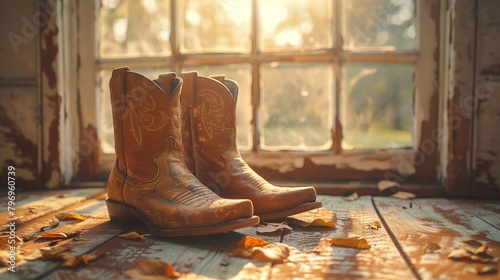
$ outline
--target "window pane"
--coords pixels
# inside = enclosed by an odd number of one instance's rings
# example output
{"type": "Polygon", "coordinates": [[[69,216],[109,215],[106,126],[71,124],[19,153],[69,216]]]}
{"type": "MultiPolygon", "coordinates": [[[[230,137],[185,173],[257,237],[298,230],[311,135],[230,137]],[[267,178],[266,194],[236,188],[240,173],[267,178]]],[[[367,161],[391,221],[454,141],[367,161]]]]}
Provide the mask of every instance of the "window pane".
{"type": "Polygon", "coordinates": [[[322,150],[331,148],[331,134],[333,114],[333,70],[330,63],[274,63],[265,63],[261,68],[261,88],[260,107],[262,116],[260,129],[261,133],[261,145],[263,149],[274,150],[322,150]]]}
{"type": "Polygon", "coordinates": [[[352,50],[395,50],[402,51],[415,49],[415,27],[414,23],[415,15],[415,5],[414,0],[342,0],[342,33],[344,48],[352,50]]]}
{"type": "Polygon", "coordinates": [[[225,75],[226,78],[236,81],[239,85],[239,91],[236,112],[237,140],[238,146],[240,150],[250,150],[252,147],[252,131],[251,122],[252,118],[251,95],[251,85],[252,81],[251,72],[251,65],[247,64],[228,64],[226,65],[216,65],[194,66],[187,67],[182,71],[197,71],[199,75],[209,76],[214,75],[225,75]]]}
{"type": "Polygon", "coordinates": [[[170,1],[160,0],[101,0],[99,32],[100,39],[99,46],[100,57],[105,58],[128,57],[135,57],[159,55],[168,55],[171,53],[170,44],[170,1]]]}
{"type": "Polygon", "coordinates": [[[229,52],[236,52],[249,53],[251,49],[251,0],[230,1],[224,0],[207,1],[205,0],[186,0],[180,1],[181,21],[181,25],[180,52],[185,53],[229,52]]]}
{"type": "Polygon", "coordinates": [[[332,47],[332,5],[330,0],[266,0],[259,2],[260,35],[261,33],[260,46],[263,51],[317,49],[332,47]]]}
{"type": "Polygon", "coordinates": [[[343,130],[343,139],[342,143],[343,149],[376,149],[409,147],[412,143],[413,110],[412,110],[414,86],[413,82],[414,66],[406,64],[362,63],[347,63],[343,69],[343,87],[341,99],[341,118],[343,130]]]}
{"type": "MultiPolygon", "coordinates": [[[[98,101],[98,105],[99,119],[98,123],[99,125],[98,129],[99,139],[101,139],[101,147],[104,153],[115,153],[114,146],[114,134],[111,103],[110,96],[109,83],[113,69],[100,70],[100,95],[98,101]]],[[[157,68],[154,67],[150,68],[142,68],[132,69],[132,71],[139,73],[153,80],[157,79],[161,73],[170,72],[171,70],[164,68],[157,68]]]]}

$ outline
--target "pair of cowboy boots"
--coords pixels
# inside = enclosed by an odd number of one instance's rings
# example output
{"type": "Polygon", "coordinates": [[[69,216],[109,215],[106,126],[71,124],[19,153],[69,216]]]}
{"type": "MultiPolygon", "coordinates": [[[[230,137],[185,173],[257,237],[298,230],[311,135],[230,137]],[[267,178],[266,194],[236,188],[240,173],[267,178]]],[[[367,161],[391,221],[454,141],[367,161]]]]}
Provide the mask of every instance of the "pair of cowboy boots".
{"type": "Polygon", "coordinates": [[[114,222],[129,223],[131,219],[139,218],[146,224],[152,233],[161,236],[188,236],[221,233],[258,224],[260,220],[273,220],[320,207],[322,203],[317,201],[314,187],[278,187],[271,184],[255,173],[242,159],[236,144],[235,110],[238,88],[236,83],[223,77],[210,78],[198,76],[196,72],[184,73],[179,78],[173,73],[163,74],[153,81],[125,67],[113,70],[110,85],[117,162],[110,174],[107,187],[107,205],[110,218],[114,222]]]}

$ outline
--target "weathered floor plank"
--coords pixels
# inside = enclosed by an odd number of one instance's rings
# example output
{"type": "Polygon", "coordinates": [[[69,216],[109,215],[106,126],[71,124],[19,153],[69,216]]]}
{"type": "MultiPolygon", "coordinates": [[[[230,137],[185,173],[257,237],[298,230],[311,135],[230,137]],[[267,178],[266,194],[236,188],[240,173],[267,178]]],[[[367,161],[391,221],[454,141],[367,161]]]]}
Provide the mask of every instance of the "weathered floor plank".
{"type": "MultiPolygon", "coordinates": [[[[151,235],[144,225],[127,226],[110,223],[104,200],[95,197],[103,193],[104,189],[82,189],[39,192],[18,195],[16,205],[24,217],[16,224],[16,233],[25,237],[32,233],[36,234],[21,246],[21,253],[25,259],[16,266],[16,273],[8,273],[6,268],[0,268],[0,279],[129,279],[125,274],[138,260],[156,258],[170,262],[181,275],[180,279],[384,279],[497,279],[499,274],[477,276],[466,271],[474,264],[447,260],[448,253],[460,242],[472,239],[489,244],[495,257],[500,257],[500,203],[494,201],[431,199],[400,200],[396,199],[364,196],[354,202],[344,201],[340,197],[318,196],[325,207],[308,212],[301,218],[317,218],[333,221],[337,228],[316,227],[304,228],[294,225],[287,219],[294,231],[284,235],[260,235],[254,226],[225,234],[201,237],[162,238],[151,235]],[[47,232],[71,232],[83,230],[78,236],[58,241],[56,247],[67,242],[75,247],[68,252],[75,256],[92,253],[107,253],[103,257],[92,262],[87,266],[72,268],[61,268],[61,261],[40,261],[39,248],[49,245],[50,240],[41,240],[35,235],[47,232]],[[259,237],[273,243],[283,242],[289,246],[291,253],[285,263],[262,262],[230,256],[234,245],[244,236],[259,237]],[[368,250],[334,247],[325,242],[328,238],[362,236],[373,246],[368,250]],[[55,214],[68,212],[91,216],[86,221],[62,222],[55,228],[41,230],[55,214]],[[136,241],[119,238],[119,234],[131,231],[145,234],[145,241],[136,241]],[[423,255],[423,247],[427,241],[437,243],[443,248],[438,252],[423,255]],[[382,229],[370,228],[377,221],[382,221],[382,229]]],[[[0,202],[6,202],[4,197],[0,202]]]]}
{"type": "MultiPolygon", "coordinates": [[[[151,235],[144,225],[140,224],[130,230],[145,235],[145,239],[141,241],[129,240],[117,237],[96,249],[94,253],[106,252],[106,256],[93,262],[89,266],[72,269],[60,269],[47,276],[51,279],[128,279],[125,274],[136,262],[146,259],[160,259],[172,264],[175,270],[182,274],[181,279],[268,279],[271,266],[270,263],[261,262],[229,256],[233,246],[245,235],[257,237],[255,233],[256,227],[251,227],[228,233],[209,236],[174,238],[162,238],[151,235]]],[[[277,242],[280,237],[263,237],[270,242],[277,242]]]]}
{"type": "MultiPolygon", "coordinates": [[[[63,239],[59,239],[57,246],[65,244],[69,244],[75,247],[67,252],[73,255],[78,256],[93,251],[96,247],[117,235],[122,233],[131,227],[112,224],[110,223],[105,202],[101,200],[94,200],[84,204],[80,207],[76,207],[72,213],[87,215],[91,216],[83,221],[61,222],[58,227],[44,231],[44,233],[52,232],[57,233],[82,232],[73,238],[63,239]]],[[[48,247],[50,242],[55,241],[52,239],[44,239],[38,238],[27,242],[21,246],[20,251],[24,259],[23,261],[17,263],[15,273],[6,272],[5,268],[0,270],[0,275],[2,279],[38,279],[56,269],[61,265],[62,261],[58,260],[41,260],[41,255],[38,249],[44,247],[48,247]]],[[[54,216],[51,214],[45,216],[47,220],[54,216]]]]}
{"type": "MultiPolygon", "coordinates": [[[[475,240],[484,244],[488,243],[492,249],[492,255],[500,257],[500,231],[496,228],[468,212],[461,206],[450,200],[440,199],[417,199],[410,201],[405,201],[391,198],[377,197],[373,199],[377,208],[383,217],[390,230],[395,236],[398,242],[417,270],[422,279],[498,279],[498,275],[477,275],[467,271],[473,268],[474,264],[448,259],[448,255],[461,242],[469,240],[475,240]],[[424,253],[424,247],[428,241],[442,246],[439,251],[432,253],[424,253]]],[[[497,269],[499,264],[493,264],[497,269]]]]}
{"type": "MultiPolygon", "coordinates": [[[[373,207],[371,197],[363,196],[355,201],[344,201],[340,197],[320,196],[324,208],[335,216],[336,229],[332,231],[313,229],[303,229],[295,228],[291,234],[285,236],[283,242],[301,251],[295,253],[289,258],[290,262],[275,265],[272,270],[271,279],[289,279],[294,277],[306,279],[414,279],[415,277],[410,268],[401,256],[398,250],[383,227],[379,229],[370,229],[379,218],[373,207]],[[372,247],[367,250],[322,245],[322,238],[352,237],[359,236],[365,238],[372,247]]],[[[323,214],[317,217],[322,218],[323,214]]]]}
{"type": "Polygon", "coordinates": [[[491,201],[487,200],[485,201],[457,199],[451,201],[458,205],[463,209],[477,216],[477,217],[494,226],[498,229],[500,229],[500,201],[491,201]]]}
{"type": "MultiPolygon", "coordinates": [[[[22,193],[15,196],[15,205],[13,205],[14,211],[12,216],[7,207],[1,209],[5,211],[0,212],[0,232],[5,231],[9,226],[9,218],[16,218],[16,225],[19,225],[63,208],[95,197],[102,194],[106,191],[101,188],[94,188],[90,189],[61,190],[53,191],[37,191],[26,193],[22,193]]],[[[6,196],[0,199],[0,205],[7,206],[8,201],[6,196]]]]}

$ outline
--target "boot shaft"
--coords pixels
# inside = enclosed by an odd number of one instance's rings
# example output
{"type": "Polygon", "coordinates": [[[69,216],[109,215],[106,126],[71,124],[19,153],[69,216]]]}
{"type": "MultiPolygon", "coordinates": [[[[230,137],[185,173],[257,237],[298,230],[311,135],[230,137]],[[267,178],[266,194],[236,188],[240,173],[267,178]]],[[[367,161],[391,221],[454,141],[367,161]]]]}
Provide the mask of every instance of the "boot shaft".
{"type": "Polygon", "coordinates": [[[158,167],[154,160],[167,148],[181,152],[182,146],[180,130],[180,96],[182,81],[173,74],[164,74],[155,82],[137,73],[131,71],[127,68],[114,69],[110,82],[110,86],[115,138],[115,147],[118,169],[128,177],[142,181],[153,180],[158,173],[158,167]]]}
{"type": "Polygon", "coordinates": [[[189,169],[196,174],[205,169],[202,165],[205,164],[198,159],[207,159],[211,162],[209,165],[224,169],[229,167],[225,164],[224,154],[233,153],[232,157],[240,157],[236,141],[236,101],[238,90],[238,86],[236,82],[230,80],[226,80],[223,76],[212,78],[202,76],[198,76],[196,72],[180,74],[184,81],[183,95],[181,99],[183,129],[183,141],[187,155],[191,155],[192,167],[189,169]],[[196,152],[199,156],[194,156],[196,152]]]}

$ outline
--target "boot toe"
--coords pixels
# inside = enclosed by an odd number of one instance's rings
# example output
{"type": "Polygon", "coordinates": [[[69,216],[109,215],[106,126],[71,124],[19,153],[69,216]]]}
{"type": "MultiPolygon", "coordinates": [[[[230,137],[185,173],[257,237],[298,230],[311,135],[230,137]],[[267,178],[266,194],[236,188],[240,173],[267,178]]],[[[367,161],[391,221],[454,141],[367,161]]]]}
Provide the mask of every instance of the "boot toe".
{"type": "Polygon", "coordinates": [[[248,218],[253,216],[254,210],[253,203],[248,199],[220,199],[213,202],[217,206],[214,208],[216,212],[213,217],[221,222],[226,222],[231,220],[242,219],[248,218]]]}

